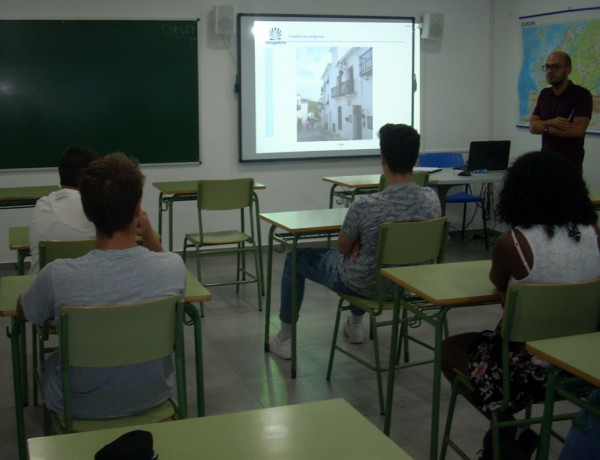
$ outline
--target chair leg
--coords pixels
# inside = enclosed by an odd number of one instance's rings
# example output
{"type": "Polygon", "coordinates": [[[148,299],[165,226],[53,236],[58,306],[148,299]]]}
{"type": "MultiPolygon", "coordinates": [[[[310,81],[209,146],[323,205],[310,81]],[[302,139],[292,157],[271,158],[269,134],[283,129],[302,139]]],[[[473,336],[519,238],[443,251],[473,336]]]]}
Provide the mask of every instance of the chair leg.
{"type": "Polygon", "coordinates": [[[493,460],[500,460],[500,435],[498,423],[499,423],[498,415],[497,411],[493,411],[491,414],[492,437],[493,453],[493,460]]]}
{"type": "Polygon", "coordinates": [[[466,201],[463,205],[463,215],[461,231],[461,240],[464,240],[465,235],[466,215],[467,209],[467,205],[466,201]]]}
{"type": "Polygon", "coordinates": [[[339,330],[340,321],[342,309],[342,300],[340,299],[337,309],[332,341],[328,366],[326,377],[327,380],[330,381],[333,363],[339,330]]]}
{"type": "Polygon", "coordinates": [[[240,285],[240,281],[245,280],[245,254],[246,253],[242,252],[243,247],[243,243],[238,243],[238,248],[236,264],[237,264],[236,277],[237,284],[236,285],[236,294],[239,294],[240,285]]]}
{"type": "Polygon", "coordinates": [[[202,281],[201,262],[201,255],[198,247],[196,247],[196,255],[195,253],[196,258],[197,278],[201,283],[202,281]]]}
{"type": "Polygon", "coordinates": [[[440,460],[444,460],[446,456],[447,449],[450,442],[450,434],[453,417],[457,399],[458,393],[458,383],[456,379],[452,384],[452,390],[451,397],[449,403],[445,426],[440,453],[440,460]]]}
{"type": "Polygon", "coordinates": [[[258,310],[262,312],[262,285],[263,287],[262,272],[260,266],[260,261],[259,248],[254,244],[254,249],[255,271],[255,275],[257,287],[258,301],[258,310]]]}
{"type": "Polygon", "coordinates": [[[396,363],[399,364],[402,355],[402,351],[404,351],[404,361],[405,363],[409,362],[409,340],[408,315],[408,311],[405,309],[403,309],[401,322],[400,331],[398,342],[398,349],[396,359],[396,363]]]}
{"type": "Polygon", "coordinates": [[[51,435],[51,422],[50,415],[47,408],[45,406],[44,408],[44,435],[47,436],[51,435]]]}
{"type": "MultiPolygon", "coordinates": [[[[377,380],[378,392],[380,408],[380,414],[383,415],[385,414],[385,408],[383,388],[382,379],[382,370],[381,365],[380,352],[377,329],[377,324],[373,315],[372,311],[369,311],[369,315],[372,317],[370,322],[372,331],[374,352],[375,364],[375,369],[377,380]]],[[[395,372],[395,368],[391,367],[393,368],[388,369],[389,372],[395,372]]]]}
{"type": "Polygon", "coordinates": [[[450,334],[449,333],[449,329],[447,316],[444,316],[443,321],[443,338],[448,338],[450,334]]]}
{"type": "Polygon", "coordinates": [[[38,365],[38,352],[37,335],[36,326],[32,324],[31,326],[32,340],[32,380],[33,378],[32,387],[33,405],[36,406],[38,405],[38,392],[37,383],[35,377],[37,371],[38,365]]]}
{"type": "Polygon", "coordinates": [[[484,236],[485,247],[487,251],[489,247],[488,239],[487,228],[485,210],[485,204],[481,203],[482,214],[482,218],[484,235],[484,236]]]}
{"type": "Polygon", "coordinates": [[[186,258],[186,253],[187,245],[186,247],[187,238],[184,238],[183,246],[182,257],[182,258],[185,264],[186,258]]]}

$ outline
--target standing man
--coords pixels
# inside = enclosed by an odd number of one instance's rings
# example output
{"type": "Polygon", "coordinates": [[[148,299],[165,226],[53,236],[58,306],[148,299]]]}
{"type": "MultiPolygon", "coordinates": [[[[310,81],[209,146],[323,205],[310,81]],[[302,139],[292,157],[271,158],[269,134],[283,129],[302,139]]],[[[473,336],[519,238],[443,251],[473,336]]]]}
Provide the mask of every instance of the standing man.
{"type": "Polygon", "coordinates": [[[543,68],[546,73],[546,80],[552,86],[542,90],[539,95],[537,103],[530,120],[530,133],[542,135],[542,151],[552,150],[570,159],[581,173],[584,155],[584,136],[591,118],[593,102],[590,91],[571,82],[568,77],[572,70],[570,57],[567,53],[560,51],[554,51],[549,55],[543,68]]]}
{"type": "MultiPolygon", "coordinates": [[[[376,249],[380,225],[384,222],[422,221],[441,217],[441,208],[438,196],[433,189],[416,185],[413,181],[412,170],[418,158],[421,136],[410,126],[402,124],[386,124],[379,131],[382,170],[385,175],[387,187],[381,192],[357,197],[349,207],[338,238],[338,249],[316,248],[298,248],[297,253],[296,275],[297,289],[296,304],[299,312],[302,303],[306,278],[337,292],[373,298],[377,297],[376,249]]],[[[291,254],[287,255],[282,276],[280,313],[281,331],[269,338],[269,351],[282,359],[291,359],[292,297],[292,279],[291,254]]],[[[342,327],[349,343],[358,344],[364,341],[362,322],[364,310],[353,310],[342,327]]],[[[392,298],[393,286],[389,281],[384,288],[387,298],[392,298]]]]}

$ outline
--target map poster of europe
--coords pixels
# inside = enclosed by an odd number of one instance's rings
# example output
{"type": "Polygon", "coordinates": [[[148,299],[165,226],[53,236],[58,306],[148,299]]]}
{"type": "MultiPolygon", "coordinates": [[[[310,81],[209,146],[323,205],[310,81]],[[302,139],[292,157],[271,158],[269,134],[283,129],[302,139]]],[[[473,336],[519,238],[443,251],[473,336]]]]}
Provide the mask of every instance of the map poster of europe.
{"type": "Polygon", "coordinates": [[[588,8],[584,9],[569,10],[519,17],[522,32],[523,52],[523,61],[518,81],[519,113],[518,126],[528,126],[530,117],[533,111],[540,91],[547,86],[546,75],[542,69],[548,55],[555,50],[560,50],[570,54],[572,61],[572,71],[569,78],[572,82],[588,89],[593,96],[593,107],[592,116],[587,132],[600,134],[600,45],[600,8],[588,8]]]}

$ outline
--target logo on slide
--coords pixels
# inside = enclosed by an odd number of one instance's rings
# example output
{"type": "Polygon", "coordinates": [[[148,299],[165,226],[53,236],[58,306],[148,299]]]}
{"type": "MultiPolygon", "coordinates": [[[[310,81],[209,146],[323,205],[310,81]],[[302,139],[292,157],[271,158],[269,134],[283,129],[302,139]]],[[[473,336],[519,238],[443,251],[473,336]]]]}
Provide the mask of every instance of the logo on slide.
{"type": "Polygon", "coordinates": [[[277,27],[272,27],[269,32],[269,40],[274,41],[280,41],[282,36],[282,34],[281,30],[277,27]]]}

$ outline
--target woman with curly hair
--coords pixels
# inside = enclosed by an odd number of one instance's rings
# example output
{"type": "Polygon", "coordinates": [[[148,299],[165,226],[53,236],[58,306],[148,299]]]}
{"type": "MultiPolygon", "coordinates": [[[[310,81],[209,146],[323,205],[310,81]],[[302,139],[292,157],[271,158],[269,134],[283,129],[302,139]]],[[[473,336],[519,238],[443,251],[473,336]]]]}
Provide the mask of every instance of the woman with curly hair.
{"type": "MultiPolygon", "coordinates": [[[[512,228],[498,239],[493,249],[490,280],[502,293],[502,304],[507,287],[514,283],[545,284],[581,282],[600,278],[600,246],[597,216],[589,198],[587,187],[581,176],[570,162],[556,153],[546,151],[528,153],[518,158],[508,170],[495,212],[499,219],[512,228]]],[[[502,402],[502,374],[500,322],[495,330],[461,334],[445,339],[442,350],[442,368],[445,376],[452,382],[455,377],[454,368],[466,374],[475,388],[471,401],[485,415],[499,408],[502,402]]],[[[512,343],[510,351],[511,411],[515,413],[523,409],[528,403],[543,401],[548,363],[528,353],[522,343],[512,343]]],[[[516,433],[514,429],[501,432],[501,451],[510,447],[513,456],[516,448],[521,458],[529,458],[536,446],[536,435],[530,430],[516,433]]],[[[487,433],[481,458],[491,458],[491,435],[487,433]]],[[[502,416],[512,418],[511,414],[502,416]]]]}

